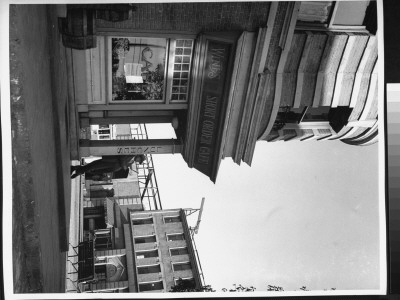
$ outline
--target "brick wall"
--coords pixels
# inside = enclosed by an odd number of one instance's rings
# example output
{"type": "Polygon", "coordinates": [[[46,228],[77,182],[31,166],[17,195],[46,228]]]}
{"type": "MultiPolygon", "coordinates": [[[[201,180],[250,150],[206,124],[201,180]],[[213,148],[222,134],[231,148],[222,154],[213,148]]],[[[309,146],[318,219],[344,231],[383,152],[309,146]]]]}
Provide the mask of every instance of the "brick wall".
{"type": "Polygon", "coordinates": [[[266,2],[236,2],[218,3],[212,2],[210,3],[167,3],[135,4],[137,8],[131,20],[113,23],[99,19],[96,21],[97,29],[108,28],[140,30],[165,30],[199,32],[232,31],[236,30],[241,31],[246,30],[253,31],[262,26],[266,26],[269,11],[270,3],[266,2]]]}

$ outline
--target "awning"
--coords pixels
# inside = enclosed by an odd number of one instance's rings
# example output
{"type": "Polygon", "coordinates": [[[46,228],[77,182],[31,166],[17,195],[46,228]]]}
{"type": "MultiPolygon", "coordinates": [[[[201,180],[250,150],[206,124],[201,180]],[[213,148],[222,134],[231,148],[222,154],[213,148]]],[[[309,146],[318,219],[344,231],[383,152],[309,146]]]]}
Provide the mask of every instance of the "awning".
{"type": "Polygon", "coordinates": [[[114,227],[115,223],[114,212],[114,201],[110,199],[106,198],[104,201],[105,217],[105,222],[107,226],[107,228],[114,227]]]}
{"type": "Polygon", "coordinates": [[[328,116],[329,123],[333,130],[337,133],[345,126],[347,125],[350,116],[352,112],[353,108],[341,106],[338,107],[330,109],[328,116]]]}

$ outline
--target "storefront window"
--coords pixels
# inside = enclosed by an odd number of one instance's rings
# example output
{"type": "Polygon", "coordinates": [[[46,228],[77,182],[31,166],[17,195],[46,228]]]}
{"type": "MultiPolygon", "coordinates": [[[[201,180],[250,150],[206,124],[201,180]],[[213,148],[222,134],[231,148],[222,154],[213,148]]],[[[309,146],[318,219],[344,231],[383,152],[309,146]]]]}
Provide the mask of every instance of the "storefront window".
{"type": "Polygon", "coordinates": [[[176,40],[175,49],[173,75],[171,97],[172,101],[176,100],[180,100],[187,101],[188,88],[189,76],[191,61],[193,44],[193,40],[176,40]]]}
{"type": "Polygon", "coordinates": [[[163,100],[164,89],[167,40],[158,38],[112,38],[112,100],[163,100]]]}
{"type": "Polygon", "coordinates": [[[138,37],[116,38],[111,38],[111,47],[112,51],[111,68],[112,76],[111,100],[115,102],[122,101],[127,101],[186,102],[188,95],[188,89],[193,51],[193,40],[189,39],[150,38],[138,37]]]}

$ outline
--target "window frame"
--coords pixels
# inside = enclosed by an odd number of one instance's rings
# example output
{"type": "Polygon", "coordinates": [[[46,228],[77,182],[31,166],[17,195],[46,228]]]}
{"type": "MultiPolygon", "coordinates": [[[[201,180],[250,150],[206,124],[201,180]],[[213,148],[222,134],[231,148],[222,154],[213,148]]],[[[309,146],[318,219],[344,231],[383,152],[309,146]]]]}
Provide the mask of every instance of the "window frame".
{"type": "Polygon", "coordinates": [[[106,72],[105,80],[106,82],[106,103],[111,105],[122,104],[187,104],[189,101],[189,95],[192,67],[195,56],[194,50],[195,52],[196,35],[192,34],[179,34],[173,35],[169,34],[139,33],[126,32],[126,34],[114,32],[115,33],[109,33],[104,36],[105,38],[106,58],[105,56],[106,72]],[[113,91],[112,82],[112,38],[146,38],[150,39],[155,38],[166,40],[166,46],[163,93],[163,99],[159,100],[113,100],[112,95],[113,91]],[[172,100],[172,88],[174,68],[174,63],[176,44],[176,40],[190,40],[192,41],[189,65],[186,98],[185,100],[172,100]]]}
{"type": "Polygon", "coordinates": [[[179,233],[166,233],[166,238],[168,242],[179,241],[184,240],[182,241],[186,241],[186,237],[184,233],[185,232],[181,232],[179,233]],[[182,235],[183,237],[183,239],[175,240],[169,240],[169,238],[168,240],[169,236],[173,236],[174,235],[182,235]]]}
{"type": "Polygon", "coordinates": [[[156,274],[158,274],[162,272],[161,264],[159,263],[154,264],[144,265],[136,266],[138,276],[139,275],[156,274]],[[158,266],[159,267],[159,271],[155,272],[141,273],[139,273],[139,269],[143,268],[152,267],[154,266],[158,266]]]}
{"type": "Polygon", "coordinates": [[[165,224],[182,223],[182,219],[180,215],[175,215],[173,216],[163,216],[164,225],[165,224]],[[179,218],[179,221],[175,222],[176,221],[172,222],[167,222],[166,219],[172,219],[175,218],[179,218]]]}
{"type": "Polygon", "coordinates": [[[154,220],[153,216],[149,216],[151,217],[135,218],[131,218],[131,222],[132,226],[137,226],[150,225],[154,225],[154,220]],[[150,219],[152,220],[152,223],[138,224],[133,224],[133,221],[140,220],[147,220],[150,219]]]}
{"type": "Polygon", "coordinates": [[[179,280],[193,280],[193,281],[195,284],[196,286],[196,282],[194,277],[180,277],[178,278],[174,278],[174,284],[177,285],[179,280]]]}
{"type": "Polygon", "coordinates": [[[148,36],[138,36],[134,34],[129,35],[120,36],[114,35],[106,36],[106,73],[107,71],[106,78],[106,84],[107,88],[106,95],[106,103],[111,104],[130,104],[135,103],[139,104],[150,103],[159,103],[157,104],[165,103],[165,99],[166,95],[165,94],[166,90],[164,88],[163,93],[163,99],[159,100],[113,100],[112,97],[113,90],[112,83],[112,50],[113,52],[112,45],[112,39],[123,38],[147,38],[152,39],[150,38],[166,39],[165,57],[164,82],[164,87],[165,87],[167,80],[166,75],[166,67],[168,63],[169,57],[169,38],[162,37],[148,36]]]}
{"type": "MultiPolygon", "coordinates": [[[[170,59],[167,71],[167,85],[166,104],[173,103],[188,103],[189,99],[189,90],[190,88],[192,67],[194,58],[194,52],[196,40],[193,37],[192,39],[186,38],[175,38],[171,39],[170,46],[170,50],[169,57],[170,59]],[[186,89],[187,89],[186,94],[186,99],[184,100],[174,99],[173,101],[172,96],[173,82],[174,78],[173,77],[175,70],[174,71],[175,57],[176,53],[175,52],[177,47],[175,42],[178,40],[191,40],[192,42],[190,49],[191,49],[191,53],[189,63],[189,68],[187,71],[188,75],[186,89]]],[[[187,49],[184,45],[182,48],[187,49]]]]}
{"type": "Polygon", "coordinates": [[[156,233],[151,235],[135,236],[133,236],[133,239],[134,245],[143,244],[157,243],[158,242],[156,233]],[[136,243],[136,239],[139,238],[152,237],[154,236],[155,238],[155,242],[141,243],[136,243]]]}
{"type": "Polygon", "coordinates": [[[138,291],[141,292],[146,292],[157,291],[161,290],[165,291],[165,284],[164,280],[157,280],[155,281],[151,281],[139,282],[137,283],[138,287],[138,291]],[[143,291],[140,290],[140,285],[148,284],[152,284],[150,283],[162,283],[163,288],[162,289],[158,289],[143,291]]]}
{"type": "Polygon", "coordinates": [[[369,33],[364,25],[334,25],[335,18],[339,5],[337,1],[332,1],[332,7],[329,13],[326,23],[316,23],[304,21],[297,20],[295,30],[322,31],[350,32],[369,33]]]}
{"type": "Polygon", "coordinates": [[[169,253],[171,257],[173,256],[188,255],[189,255],[189,250],[187,246],[181,246],[179,247],[175,247],[169,248],[169,253]],[[186,249],[187,251],[187,253],[182,254],[172,255],[172,254],[171,250],[175,250],[176,249],[186,249]]]}
{"type": "Polygon", "coordinates": [[[190,261],[175,262],[171,262],[172,266],[173,273],[174,272],[185,271],[189,270],[193,270],[193,265],[191,261],[189,260],[190,261]],[[175,265],[185,265],[188,264],[190,265],[190,268],[188,269],[179,270],[175,270],[175,265]]]}
{"type": "Polygon", "coordinates": [[[148,258],[160,257],[159,249],[157,248],[153,249],[149,249],[139,250],[135,251],[135,258],[138,260],[140,260],[148,258]],[[157,252],[157,256],[153,256],[149,257],[138,258],[138,253],[140,253],[141,252],[157,252]]]}

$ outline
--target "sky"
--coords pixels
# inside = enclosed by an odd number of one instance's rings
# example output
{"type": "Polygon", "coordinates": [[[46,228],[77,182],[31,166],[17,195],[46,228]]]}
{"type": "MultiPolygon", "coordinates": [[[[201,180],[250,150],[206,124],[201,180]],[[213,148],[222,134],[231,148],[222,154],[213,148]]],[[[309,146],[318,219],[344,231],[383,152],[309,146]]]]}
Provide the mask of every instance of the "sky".
{"type": "MultiPolygon", "coordinates": [[[[268,143],[263,141],[257,142],[252,166],[243,163],[239,167],[229,157],[222,161],[216,183],[196,170],[189,168],[181,155],[153,155],[153,159],[163,208],[199,208],[202,196],[206,198],[199,232],[195,238],[206,283],[212,285],[214,289],[231,288],[233,284],[256,287],[258,291],[266,290],[268,284],[281,286],[286,290],[297,290],[304,285],[311,290],[331,289],[348,290],[379,289],[379,244],[379,200],[378,185],[378,144],[364,147],[348,145],[338,141],[315,141],[303,142],[297,141],[268,143]]],[[[164,126],[164,136],[159,135],[159,128],[148,128],[150,138],[172,138],[164,126]]],[[[198,215],[191,215],[188,224],[194,226],[198,215]]]]}
{"type": "MultiPolygon", "coordinates": [[[[202,196],[206,199],[199,232],[195,237],[206,283],[212,285],[214,289],[229,288],[235,283],[256,287],[258,291],[265,290],[268,284],[281,286],[288,290],[294,290],[306,285],[308,289],[379,289],[379,273],[380,237],[379,210],[384,200],[378,196],[378,144],[365,147],[352,146],[336,141],[311,141],[307,142],[291,141],[273,143],[261,142],[257,143],[251,168],[243,163],[239,167],[228,157],[222,161],[215,185],[207,177],[194,169],[190,169],[180,154],[170,155],[154,155],[153,159],[163,208],[199,208],[202,196]]],[[[197,214],[189,217],[189,224],[195,226],[197,214]]],[[[156,136],[148,126],[150,138],[164,138],[156,136]]]]}

